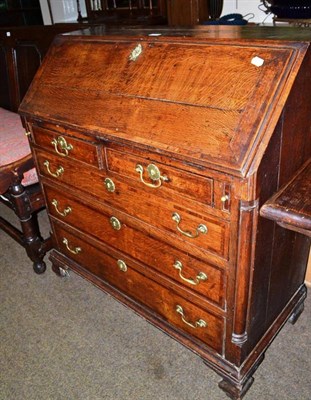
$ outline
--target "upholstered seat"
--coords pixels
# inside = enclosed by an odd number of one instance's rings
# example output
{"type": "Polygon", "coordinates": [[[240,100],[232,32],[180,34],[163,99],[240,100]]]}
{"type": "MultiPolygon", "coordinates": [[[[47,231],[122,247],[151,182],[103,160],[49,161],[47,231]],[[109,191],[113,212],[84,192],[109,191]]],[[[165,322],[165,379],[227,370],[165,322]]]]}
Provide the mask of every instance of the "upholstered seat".
{"type": "MultiPolygon", "coordinates": [[[[17,114],[4,109],[0,107],[0,133],[1,137],[0,146],[0,168],[4,169],[6,165],[9,166],[13,163],[22,159],[31,153],[27,137],[26,138],[25,131],[22,126],[20,116],[17,114]]],[[[27,186],[38,182],[37,174],[34,167],[30,170],[25,172],[22,182],[23,186],[27,186]]]]}
{"type": "Polygon", "coordinates": [[[29,257],[33,262],[34,270],[38,273],[44,272],[46,267],[43,258],[45,254],[51,247],[50,239],[44,240],[41,237],[37,220],[37,212],[45,207],[43,196],[34,165],[27,137],[18,114],[0,108],[0,193],[2,203],[14,210],[21,224],[21,231],[14,227],[11,223],[0,216],[0,227],[25,248],[29,257]]]}

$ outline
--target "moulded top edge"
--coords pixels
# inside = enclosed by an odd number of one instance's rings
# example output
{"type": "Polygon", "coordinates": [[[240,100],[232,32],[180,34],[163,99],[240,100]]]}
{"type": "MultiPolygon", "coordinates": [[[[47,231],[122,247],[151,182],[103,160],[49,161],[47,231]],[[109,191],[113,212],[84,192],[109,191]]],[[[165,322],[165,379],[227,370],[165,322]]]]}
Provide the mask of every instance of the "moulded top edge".
{"type": "Polygon", "coordinates": [[[101,25],[67,33],[62,35],[73,39],[78,36],[87,40],[95,37],[103,39],[109,37],[115,37],[138,38],[146,40],[167,40],[178,39],[186,41],[193,40],[205,41],[210,40],[222,42],[222,41],[263,42],[268,42],[271,46],[273,43],[293,45],[293,42],[311,42],[311,33],[310,29],[287,27],[249,26],[217,26],[199,25],[194,27],[184,28],[177,28],[158,26],[145,28],[129,27],[112,27],[101,25]]]}

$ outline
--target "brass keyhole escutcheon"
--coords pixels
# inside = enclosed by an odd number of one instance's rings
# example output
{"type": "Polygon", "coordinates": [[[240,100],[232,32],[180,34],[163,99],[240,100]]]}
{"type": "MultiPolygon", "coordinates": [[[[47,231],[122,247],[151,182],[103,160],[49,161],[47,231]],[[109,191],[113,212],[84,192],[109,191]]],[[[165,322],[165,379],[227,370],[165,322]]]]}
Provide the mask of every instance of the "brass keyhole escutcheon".
{"type": "Polygon", "coordinates": [[[121,228],[121,222],[116,217],[112,216],[110,219],[110,223],[114,230],[120,230],[121,228]]]}
{"type": "Polygon", "coordinates": [[[141,54],[143,49],[141,44],[139,43],[132,51],[129,57],[129,60],[132,61],[136,61],[141,54]]]}
{"type": "Polygon", "coordinates": [[[119,259],[117,262],[118,268],[119,266],[120,271],[125,272],[127,272],[127,266],[125,262],[123,260],[119,259]]]}
{"type": "Polygon", "coordinates": [[[161,178],[161,174],[159,168],[157,166],[153,164],[149,164],[147,167],[147,172],[151,180],[156,181],[154,180],[159,180],[161,178]]]}
{"type": "Polygon", "coordinates": [[[105,186],[107,191],[112,193],[113,192],[115,191],[115,185],[112,179],[108,178],[106,178],[104,182],[105,186]]]}

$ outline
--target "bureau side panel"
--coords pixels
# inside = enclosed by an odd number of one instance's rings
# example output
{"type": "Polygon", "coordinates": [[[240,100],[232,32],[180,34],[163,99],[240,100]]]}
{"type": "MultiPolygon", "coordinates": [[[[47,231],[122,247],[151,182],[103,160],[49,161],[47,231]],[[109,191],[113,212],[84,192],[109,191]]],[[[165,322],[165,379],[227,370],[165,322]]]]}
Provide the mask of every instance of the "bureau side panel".
{"type": "MultiPolygon", "coordinates": [[[[273,250],[273,242],[274,222],[261,217],[258,213],[255,255],[251,289],[248,324],[248,339],[243,350],[246,355],[251,352],[254,346],[264,334],[266,330],[266,318],[268,303],[269,286],[271,269],[271,262],[273,250]]],[[[259,209],[272,195],[277,190],[278,182],[279,161],[282,127],[282,122],[279,121],[262,161],[257,174],[256,191],[256,196],[259,200],[259,209]]]]}
{"type": "MultiPolygon", "coordinates": [[[[309,48],[309,51],[305,58],[287,102],[284,111],[282,129],[282,137],[280,157],[280,167],[278,189],[288,182],[294,174],[311,155],[311,124],[310,120],[311,112],[311,52],[309,48]]],[[[267,325],[271,324],[276,317],[304,281],[310,243],[308,238],[276,226],[274,234],[274,243],[271,272],[269,294],[269,301],[267,317],[267,325]]]]}
{"type": "Polygon", "coordinates": [[[289,181],[297,170],[301,167],[304,162],[311,157],[311,68],[311,50],[310,48],[303,62],[302,66],[296,79],[284,109],[282,139],[280,166],[279,187],[281,187],[289,181]]]}
{"type": "MultiPolygon", "coordinates": [[[[292,297],[303,283],[308,254],[309,240],[305,237],[280,227],[272,222],[259,216],[256,242],[256,246],[248,329],[249,339],[243,348],[245,356],[251,352],[254,347],[280,314],[292,297]]],[[[259,207],[287,182],[301,165],[310,157],[311,131],[310,117],[311,113],[311,96],[301,96],[301,93],[310,93],[311,89],[310,64],[310,51],[301,68],[272,138],[260,165],[257,175],[256,186],[256,198],[259,198],[259,207]]]]}

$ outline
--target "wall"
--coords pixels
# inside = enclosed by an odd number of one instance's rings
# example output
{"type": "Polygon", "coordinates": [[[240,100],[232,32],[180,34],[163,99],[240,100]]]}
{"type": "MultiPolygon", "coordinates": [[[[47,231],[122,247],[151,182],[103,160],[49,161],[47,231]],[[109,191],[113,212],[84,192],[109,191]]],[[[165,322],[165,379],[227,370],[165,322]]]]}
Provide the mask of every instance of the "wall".
{"type": "MultiPolygon", "coordinates": [[[[45,25],[49,25],[53,23],[70,22],[76,22],[78,17],[77,4],[77,0],[40,0],[41,9],[44,23],[45,25]]],[[[86,9],[84,0],[80,0],[81,15],[86,18],[86,9]]]]}
{"type": "MultiPolygon", "coordinates": [[[[268,16],[257,7],[261,4],[260,0],[224,0],[224,5],[222,15],[225,15],[233,13],[238,13],[244,16],[247,14],[254,14],[254,18],[248,19],[252,16],[247,16],[246,19],[250,22],[261,23],[265,22],[266,23],[272,23],[272,16],[270,15],[268,16]]],[[[263,9],[266,8],[263,6],[259,6],[263,9]]]]}
{"type": "MultiPolygon", "coordinates": [[[[43,16],[44,24],[48,25],[52,23],[49,8],[49,3],[54,23],[67,22],[76,22],[78,13],[76,0],[40,0],[41,8],[43,16]]],[[[258,7],[261,3],[260,0],[224,0],[224,5],[222,15],[226,15],[232,13],[241,13],[243,16],[250,13],[254,13],[254,18],[250,19],[250,22],[263,23],[271,23],[272,19],[271,15],[267,16],[264,12],[259,10],[258,7]]],[[[82,16],[85,17],[86,13],[85,0],[80,0],[80,4],[82,16]]],[[[246,18],[249,19],[250,15],[246,18]]]]}

